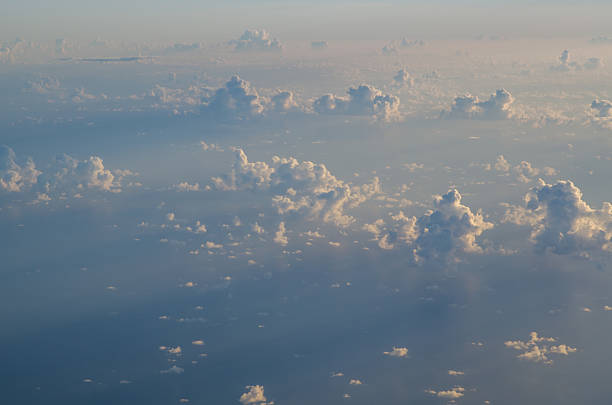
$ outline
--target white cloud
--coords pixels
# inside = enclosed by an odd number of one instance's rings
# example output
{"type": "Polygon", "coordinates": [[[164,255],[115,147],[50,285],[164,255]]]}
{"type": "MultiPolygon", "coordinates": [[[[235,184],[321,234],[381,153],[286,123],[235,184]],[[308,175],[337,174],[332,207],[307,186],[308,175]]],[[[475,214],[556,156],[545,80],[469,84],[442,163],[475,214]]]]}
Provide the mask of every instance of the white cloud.
{"type": "Polygon", "coordinates": [[[441,398],[450,399],[456,399],[460,398],[464,396],[465,388],[458,386],[456,386],[451,389],[447,390],[436,391],[434,390],[426,390],[426,392],[432,395],[434,395],[441,398]]]}
{"type": "Polygon", "coordinates": [[[399,109],[400,101],[398,97],[388,94],[384,94],[379,90],[369,85],[361,85],[358,87],[347,90],[348,96],[343,97],[330,94],[322,96],[314,101],[313,107],[316,112],[322,114],[334,114],[357,115],[371,116],[386,121],[398,120],[400,117],[399,109]]]}
{"type": "Polygon", "coordinates": [[[294,99],[293,93],[289,91],[281,91],[272,97],[271,100],[274,111],[279,112],[300,111],[298,105],[294,99]]]}
{"type": "Polygon", "coordinates": [[[282,246],[286,246],[288,243],[288,239],[286,235],[286,232],[285,223],[281,221],[277,230],[274,237],[274,242],[282,246]]]}
{"type": "Polygon", "coordinates": [[[393,347],[391,352],[383,352],[383,354],[392,357],[407,357],[408,355],[408,349],[404,347],[393,347]]]}
{"type": "Polygon", "coordinates": [[[251,87],[250,83],[235,75],[222,87],[216,90],[214,94],[202,108],[204,114],[209,114],[213,119],[220,120],[243,120],[253,118],[262,115],[264,108],[264,100],[260,97],[255,89],[251,87]]]}
{"type": "Polygon", "coordinates": [[[360,186],[353,186],[338,179],[329,172],[325,165],[306,161],[299,161],[294,158],[287,158],[273,157],[271,164],[264,162],[249,162],[247,157],[243,150],[237,149],[234,167],[230,175],[223,178],[213,178],[213,182],[218,189],[225,190],[241,190],[264,191],[273,194],[272,202],[280,215],[300,213],[311,219],[319,218],[325,222],[333,223],[339,226],[349,226],[355,219],[345,214],[344,209],[356,207],[375,194],[380,192],[378,178],[374,178],[373,183],[360,186]]]}
{"type": "Polygon", "coordinates": [[[254,385],[252,386],[246,386],[247,392],[243,393],[240,397],[239,401],[244,405],[254,404],[259,405],[273,405],[273,402],[268,402],[264,394],[264,387],[261,385],[254,385]]]}
{"type": "Polygon", "coordinates": [[[446,118],[469,119],[501,120],[510,118],[514,115],[511,106],[514,101],[514,97],[506,89],[498,89],[487,101],[480,101],[478,97],[468,94],[463,96],[459,96],[455,98],[450,110],[442,112],[441,116],[446,118]]]}
{"type": "Polygon", "coordinates": [[[35,166],[33,161],[30,157],[20,165],[13,150],[9,146],[0,145],[0,191],[13,192],[19,192],[29,190],[37,181],[38,177],[41,173],[35,166]]]}
{"type": "Polygon", "coordinates": [[[92,156],[88,159],[80,161],[65,154],[60,156],[56,160],[56,166],[58,170],[53,177],[53,181],[57,187],[61,185],[75,187],[78,189],[92,189],[96,190],[117,192],[121,191],[120,176],[116,177],[111,170],[104,167],[103,160],[97,156],[92,156]]]}
{"type": "Polygon", "coordinates": [[[552,364],[554,361],[549,358],[550,354],[568,355],[577,351],[577,349],[564,344],[556,345],[552,344],[556,342],[555,338],[540,337],[536,332],[531,332],[529,341],[508,341],[504,342],[505,346],[521,352],[517,357],[517,358],[533,362],[540,362],[544,364],[552,364]]]}
{"type": "Polygon", "coordinates": [[[401,212],[397,215],[390,216],[393,222],[388,230],[381,220],[373,224],[366,225],[366,229],[374,234],[382,249],[392,249],[397,242],[403,242],[412,250],[414,260],[418,262],[431,259],[444,261],[453,258],[456,252],[475,253],[484,253],[483,248],[475,241],[484,231],[493,228],[493,224],[484,220],[481,212],[473,213],[470,208],[461,203],[461,196],[457,190],[453,189],[444,195],[435,197],[433,203],[435,210],[431,210],[420,217],[407,217],[401,212]]]}
{"type": "Polygon", "coordinates": [[[265,51],[278,51],[282,50],[283,46],[277,38],[271,38],[270,34],[264,29],[247,29],[238,40],[229,41],[231,45],[235,45],[235,50],[240,51],[254,50],[265,51]]]}
{"type": "Polygon", "coordinates": [[[187,183],[189,182],[180,182],[174,186],[175,189],[180,192],[197,191],[199,191],[199,185],[198,183],[192,184],[187,183]]]}
{"type": "Polygon", "coordinates": [[[538,252],[550,251],[557,254],[584,254],[590,251],[612,251],[612,204],[604,202],[601,209],[593,209],[582,199],[582,191],[569,180],[548,184],[540,179],[537,186],[534,187],[525,195],[525,207],[510,206],[504,217],[504,222],[532,226],[531,239],[538,252]]]}

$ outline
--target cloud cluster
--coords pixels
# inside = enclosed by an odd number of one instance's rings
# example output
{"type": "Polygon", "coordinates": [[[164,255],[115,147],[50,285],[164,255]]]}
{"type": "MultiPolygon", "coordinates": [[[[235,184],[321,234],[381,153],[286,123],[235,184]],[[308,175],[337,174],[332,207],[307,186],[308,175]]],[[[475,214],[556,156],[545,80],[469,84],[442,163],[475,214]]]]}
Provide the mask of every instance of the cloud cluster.
{"type": "Polygon", "coordinates": [[[522,352],[517,357],[517,358],[533,362],[547,364],[552,364],[553,360],[548,357],[552,354],[564,355],[566,356],[577,351],[577,349],[563,344],[555,345],[551,344],[556,342],[555,338],[540,337],[536,332],[531,332],[529,341],[523,341],[519,340],[515,341],[508,341],[504,342],[505,346],[522,352]]]}
{"type": "Polygon", "coordinates": [[[380,220],[372,224],[365,225],[365,229],[374,234],[380,247],[384,249],[392,249],[398,241],[407,244],[413,253],[413,257],[416,262],[421,262],[425,260],[438,260],[445,261],[454,257],[456,252],[475,253],[483,253],[483,247],[477,243],[476,239],[486,230],[493,228],[493,224],[484,220],[481,212],[473,213],[469,207],[461,204],[461,195],[454,189],[441,196],[436,196],[433,202],[435,210],[431,210],[418,218],[405,216],[401,211],[398,215],[391,216],[393,223],[389,229],[385,229],[384,221],[380,220]]]}
{"type": "Polygon", "coordinates": [[[41,171],[37,170],[33,161],[30,157],[19,165],[16,155],[10,147],[4,145],[0,145],[0,191],[9,192],[20,192],[28,190],[36,183],[41,171]]]}
{"type": "Polygon", "coordinates": [[[519,182],[526,183],[532,181],[534,177],[540,174],[548,176],[556,175],[557,171],[554,168],[546,166],[541,169],[533,166],[527,161],[520,161],[517,165],[513,166],[509,163],[503,155],[499,155],[493,165],[489,164],[482,165],[486,170],[490,170],[494,169],[501,174],[507,175],[514,174],[519,182]]]}
{"type": "Polygon", "coordinates": [[[54,175],[56,185],[62,184],[67,185],[71,185],[79,190],[84,189],[94,189],[102,191],[111,191],[116,192],[121,191],[120,184],[117,180],[112,172],[104,167],[103,161],[100,157],[92,156],[88,159],[80,161],[65,154],[57,157],[56,162],[58,170],[54,175]]]}
{"type": "Polygon", "coordinates": [[[513,112],[511,106],[514,101],[514,97],[506,90],[502,88],[497,90],[495,94],[491,95],[489,99],[485,101],[481,101],[477,96],[473,96],[469,94],[462,96],[457,96],[454,100],[450,110],[442,112],[441,116],[446,118],[465,119],[474,119],[497,120],[509,119],[513,116],[513,112]]]}
{"type": "Polygon", "coordinates": [[[236,51],[258,50],[261,51],[278,51],[282,50],[283,46],[278,39],[269,37],[271,36],[265,29],[247,29],[241,36],[239,39],[230,41],[230,44],[235,46],[236,51]]]}
{"type": "Polygon", "coordinates": [[[583,200],[581,190],[568,180],[561,180],[549,185],[540,179],[537,186],[534,187],[525,195],[525,206],[510,206],[505,215],[503,221],[532,227],[530,240],[534,243],[537,252],[543,252],[550,251],[556,254],[579,254],[585,256],[591,251],[612,251],[612,204],[605,201],[600,209],[593,209],[583,200]]]}
{"type": "Polygon", "coordinates": [[[315,112],[322,114],[335,114],[372,116],[385,121],[397,120],[400,118],[399,109],[400,101],[398,97],[388,94],[384,94],[379,90],[369,85],[361,85],[358,87],[349,89],[344,97],[331,94],[324,95],[315,100],[313,106],[315,112]]]}
{"type": "Polygon", "coordinates": [[[38,195],[37,199],[47,201],[51,199],[50,195],[61,195],[67,193],[80,193],[86,190],[109,192],[121,192],[123,178],[136,175],[128,170],[111,170],[105,167],[101,158],[96,155],[84,160],[79,160],[65,154],[58,156],[52,164],[43,171],[37,169],[33,160],[29,158],[23,162],[18,162],[14,152],[9,146],[0,146],[0,190],[8,193],[19,192],[32,192],[38,195]]]}
{"type": "Polygon", "coordinates": [[[338,179],[330,173],[324,164],[319,164],[308,161],[299,161],[294,158],[282,158],[275,156],[270,164],[263,162],[250,162],[242,149],[237,149],[233,169],[229,176],[221,178],[213,178],[213,183],[217,189],[226,190],[248,190],[272,193],[272,202],[280,215],[291,214],[301,214],[310,219],[317,219],[343,227],[350,225],[355,220],[343,211],[347,208],[354,208],[375,194],[380,192],[380,186],[377,177],[372,183],[359,186],[353,186],[338,179]]]}
{"type": "Polygon", "coordinates": [[[295,99],[292,92],[288,91],[280,91],[270,98],[260,96],[255,88],[247,81],[242,79],[235,74],[224,86],[217,89],[210,98],[204,98],[202,109],[203,115],[208,116],[212,119],[219,121],[242,121],[262,117],[269,112],[279,112],[281,113],[302,111],[295,99]]]}

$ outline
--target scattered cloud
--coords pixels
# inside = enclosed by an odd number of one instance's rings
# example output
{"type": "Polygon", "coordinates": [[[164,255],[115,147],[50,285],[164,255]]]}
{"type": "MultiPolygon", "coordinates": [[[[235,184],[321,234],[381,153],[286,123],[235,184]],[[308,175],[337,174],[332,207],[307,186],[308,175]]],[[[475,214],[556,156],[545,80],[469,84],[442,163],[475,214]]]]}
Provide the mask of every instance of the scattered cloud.
{"type": "Polygon", "coordinates": [[[504,346],[523,352],[517,356],[517,358],[533,362],[547,364],[552,364],[553,360],[548,357],[552,354],[564,355],[566,356],[577,351],[577,349],[566,345],[565,344],[553,345],[557,340],[553,338],[542,337],[538,336],[537,332],[531,332],[529,341],[505,341],[504,346]]]}

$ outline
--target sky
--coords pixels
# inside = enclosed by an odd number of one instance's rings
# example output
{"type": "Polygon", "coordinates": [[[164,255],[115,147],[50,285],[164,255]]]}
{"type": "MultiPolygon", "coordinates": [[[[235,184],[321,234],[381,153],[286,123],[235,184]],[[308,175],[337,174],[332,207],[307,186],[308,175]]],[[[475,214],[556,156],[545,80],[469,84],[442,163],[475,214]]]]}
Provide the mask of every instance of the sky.
{"type": "Polygon", "coordinates": [[[28,1],[6,3],[0,18],[0,334],[0,393],[10,404],[292,404],[569,404],[609,402],[612,322],[612,194],[608,183],[612,162],[612,35],[607,2],[497,1],[278,2],[150,1],[28,1]]]}

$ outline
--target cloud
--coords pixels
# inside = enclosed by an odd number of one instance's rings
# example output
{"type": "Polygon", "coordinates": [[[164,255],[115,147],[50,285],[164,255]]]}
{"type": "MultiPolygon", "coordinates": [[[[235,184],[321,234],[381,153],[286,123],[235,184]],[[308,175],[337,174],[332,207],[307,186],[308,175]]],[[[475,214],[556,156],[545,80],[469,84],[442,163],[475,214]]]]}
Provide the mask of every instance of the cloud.
{"type": "Polygon", "coordinates": [[[552,354],[564,355],[566,356],[577,351],[577,349],[564,344],[556,345],[551,344],[557,342],[555,338],[538,337],[537,332],[531,332],[529,341],[508,341],[504,342],[504,346],[523,352],[517,356],[517,358],[533,362],[547,364],[551,364],[554,362],[548,357],[552,354]]]}
{"type": "Polygon", "coordinates": [[[493,228],[493,224],[484,220],[481,212],[473,213],[470,208],[461,203],[461,195],[455,188],[440,196],[435,196],[433,203],[435,210],[431,210],[420,217],[407,217],[401,212],[397,215],[390,216],[394,223],[386,230],[383,220],[367,226],[369,231],[374,233],[380,247],[384,249],[393,249],[398,242],[406,244],[412,250],[414,262],[421,262],[427,260],[440,260],[445,261],[454,257],[457,252],[472,253],[483,253],[484,249],[475,240],[486,230],[493,228]]]}
{"type": "Polygon", "coordinates": [[[379,179],[375,177],[372,183],[359,186],[355,186],[338,179],[330,173],[325,165],[307,161],[299,161],[294,158],[287,158],[273,157],[271,164],[264,162],[250,162],[242,149],[237,149],[235,162],[231,174],[222,178],[213,178],[215,188],[223,190],[247,190],[261,192],[269,192],[272,196],[272,204],[277,210],[279,215],[294,214],[304,215],[309,219],[320,219],[325,222],[344,227],[354,222],[353,218],[345,214],[344,209],[356,207],[380,191],[379,179]]]}
{"type": "Polygon", "coordinates": [[[604,66],[603,62],[600,58],[594,57],[588,58],[586,62],[583,64],[571,60],[571,56],[569,50],[565,49],[561,54],[558,60],[558,64],[550,67],[551,71],[563,72],[576,71],[580,71],[584,69],[591,70],[599,69],[604,66]]]}
{"type": "Polygon", "coordinates": [[[88,159],[84,160],[78,160],[68,155],[64,154],[56,157],[56,165],[59,169],[54,176],[56,183],[60,184],[71,185],[79,189],[93,189],[103,191],[110,191],[117,192],[121,191],[120,179],[115,177],[113,173],[104,167],[103,160],[97,156],[92,156],[88,159]]]}
{"type": "Polygon", "coordinates": [[[160,373],[163,374],[174,374],[179,375],[183,373],[184,371],[184,369],[175,365],[173,365],[173,366],[166,370],[161,370],[160,373]]]}
{"type": "Polygon", "coordinates": [[[275,233],[274,242],[282,246],[286,246],[288,243],[288,239],[286,235],[286,231],[285,224],[284,222],[280,222],[277,232],[275,233]]]}
{"type": "Polygon", "coordinates": [[[602,118],[612,117],[612,104],[609,100],[605,100],[595,99],[591,104],[591,109],[597,112],[596,116],[602,118]]]}
{"type": "Polygon", "coordinates": [[[441,398],[452,399],[456,399],[460,398],[464,396],[465,388],[458,386],[454,387],[454,388],[447,390],[436,391],[434,390],[426,390],[426,392],[432,395],[434,395],[441,398]]]}
{"type": "Polygon", "coordinates": [[[243,120],[261,116],[264,110],[264,100],[260,97],[255,89],[251,87],[250,83],[242,79],[235,74],[224,86],[216,90],[214,94],[202,108],[204,114],[208,114],[213,118],[219,120],[243,120]]]}
{"type": "Polygon", "coordinates": [[[282,51],[283,46],[277,38],[271,38],[269,33],[263,29],[247,29],[238,40],[234,40],[230,41],[230,45],[234,45],[236,51],[246,51],[250,50],[265,51],[282,51]]]}
{"type": "Polygon", "coordinates": [[[264,394],[264,387],[260,385],[256,385],[252,386],[248,386],[244,387],[249,390],[241,395],[239,401],[244,405],[254,404],[259,405],[273,405],[274,402],[266,402],[267,400],[264,394]]]}
{"type": "Polygon", "coordinates": [[[320,97],[314,101],[313,107],[315,111],[320,114],[332,114],[355,115],[371,116],[384,121],[389,121],[398,120],[400,117],[399,109],[400,101],[398,97],[388,94],[384,94],[379,90],[369,85],[360,85],[359,87],[351,88],[347,91],[348,96],[343,97],[329,94],[320,97]]]}
{"type": "Polygon", "coordinates": [[[540,179],[537,186],[533,187],[525,196],[525,206],[510,206],[505,215],[503,221],[532,227],[530,240],[534,243],[537,252],[551,251],[556,254],[576,254],[585,255],[590,251],[612,251],[612,204],[604,202],[601,209],[593,209],[583,200],[581,190],[568,180],[561,180],[549,185],[540,179]]]}
{"type": "Polygon", "coordinates": [[[612,102],[608,100],[604,99],[595,99],[590,106],[589,123],[596,125],[604,129],[612,129],[612,102]]]}
{"type": "Polygon", "coordinates": [[[273,96],[271,100],[273,107],[272,107],[274,111],[279,112],[299,111],[300,110],[298,106],[293,97],[293,93],[288,91],[282,91],[273,96]]]}
{"type": "Polygon", "coordinates": [[[199,185],[198,183],[192,184],[187,183],[189,182],[181,182],[173,186],[173,188],[180,192],[197,191],[199,191],[199,185]]]}
{"type": "Polygon", "coordinates": [[[391,352],[383,352],[383,354],[392,357],[407,357],[408,355],[408,349],[403,347],[393,347],[391,352]]]}
{"type": "Polygon", "coordinates": [[[32,158],[27,158],[24,162],[18,163],[16,155],[10,147],[4,145],[0,145],[0,191],[11,192],[20,192],[28,190],[36,184],[41,171],[37,170],[32,158]]]}
{"type": "Polygon", "coordinates": [[[497,120],[509,119],[513,116],[513,112],[511,106],[514,101],[514,97],[506,90],[502,88],[498,90],[485,101],[480,101],[478,97],[468,94],[463,96],[459,96],[455,98],[450,110],[442,112],[441,117],[453,119],[474,119],[497,120]]]}
{"type": "Polygon", "coordinates": [[[315,41],[311,42],[311,48],[316,50],[327,49],[328,47],[328,42],[326,41],[315,41]]]}
{"type": "Polygon", "coordinates": [[[406,69],[402,68],[396,74],[393,78],[394,84],[399,87],[410,87],[414,86],[414,80],[406,69]]]}

